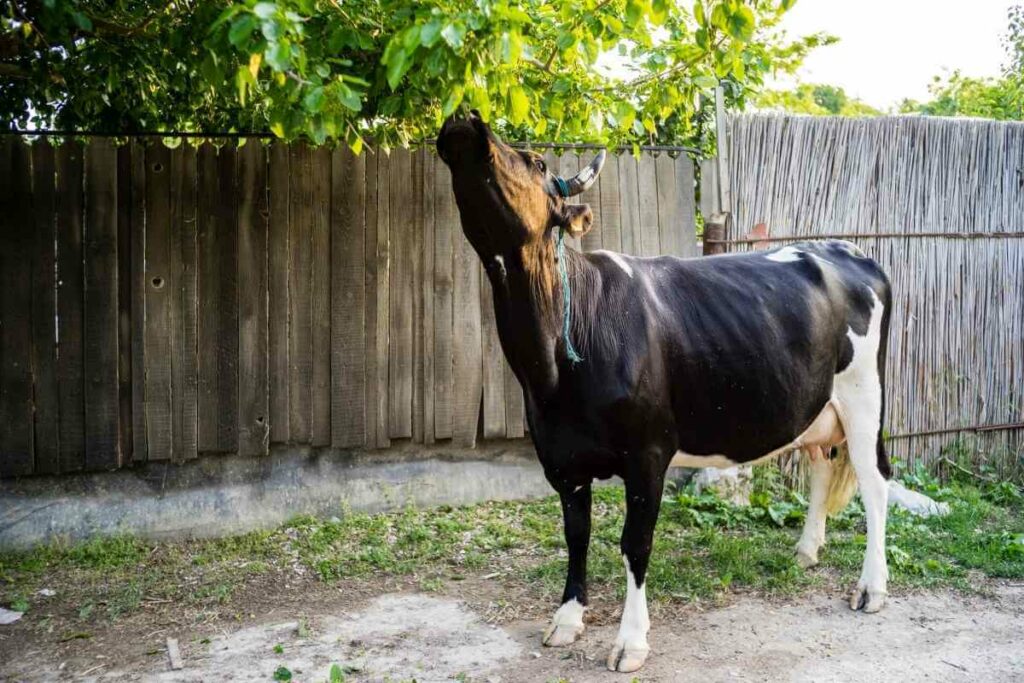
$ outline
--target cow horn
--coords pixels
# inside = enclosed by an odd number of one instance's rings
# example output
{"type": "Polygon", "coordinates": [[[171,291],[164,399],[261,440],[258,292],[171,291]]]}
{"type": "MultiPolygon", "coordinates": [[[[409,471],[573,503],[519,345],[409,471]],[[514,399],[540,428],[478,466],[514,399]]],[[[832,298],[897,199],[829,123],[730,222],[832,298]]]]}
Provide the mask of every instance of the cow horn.
{"type": "Polygon", "coordinates": [[[559,178],[562,182],[558,183],[559,187],[565,189],[562,193],[564,197],[569,197],[577,195],[589,189],[596,182],[597,178],[601,171],[605,162],[607,154],[606,150],[601,149],[599,152],[588,166],[579,171],[575,176],[567,180],[559,178]]]}

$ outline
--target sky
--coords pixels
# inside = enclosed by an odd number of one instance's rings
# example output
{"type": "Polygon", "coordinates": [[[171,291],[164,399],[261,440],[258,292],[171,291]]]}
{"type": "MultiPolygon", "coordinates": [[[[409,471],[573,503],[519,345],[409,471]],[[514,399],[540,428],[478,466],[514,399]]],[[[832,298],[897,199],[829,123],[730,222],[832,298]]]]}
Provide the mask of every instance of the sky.
{"type": "MultiPolygon", "coordinates": [[[[998,76],[1005,56],[1001,39],[1007,27],[1006,11],[1013,4],[1020,4],[1020,0],[799,0],[784,19],[782,26],[791,37],[821,31],[840,37],[839,44],[819,48],[810,54],[797,76],[801,82],[830,84],[843,87],[846,92],[877,108],[889,109],[905,98],[928,99],[928,87],[934,76],[956,69],[969,76],[998,76]]],[[[782,78],[773,87],[784,87],[793,83],[792,78],[782,78]]]]}

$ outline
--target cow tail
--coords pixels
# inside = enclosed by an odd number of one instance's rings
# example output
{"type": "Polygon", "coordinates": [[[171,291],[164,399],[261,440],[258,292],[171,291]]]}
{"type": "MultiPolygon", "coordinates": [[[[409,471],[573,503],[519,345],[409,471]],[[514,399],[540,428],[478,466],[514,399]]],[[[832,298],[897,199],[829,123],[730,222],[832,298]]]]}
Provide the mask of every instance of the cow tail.
{"type": "Polygon", "coordinates": [[[832,476],[830,480],[825,504],[827,515],[833,516],[845,509],[857,489],[857,478],[849,456],[847,445],[844,443],[836,448],[836,456],[831,460],[832,470],[832,476]]]}

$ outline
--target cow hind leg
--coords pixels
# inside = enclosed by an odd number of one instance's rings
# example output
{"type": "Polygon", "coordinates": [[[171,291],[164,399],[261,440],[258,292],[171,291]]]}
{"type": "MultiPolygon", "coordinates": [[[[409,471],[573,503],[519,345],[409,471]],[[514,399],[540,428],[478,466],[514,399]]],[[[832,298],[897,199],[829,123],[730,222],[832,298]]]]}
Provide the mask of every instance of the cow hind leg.
{"type": "Polygon", "coordinates": [[[851,364],[834,378],[834,395],[847,439],[850,463],[854,469],[865,511],[867,534],[865,556],[861,575],[850,597],[850,607],[868,612],[879,612],[885,601],[888,575],[885,550],[888,463],[881,440],[881,424],[883,400],[878,358],[882,327],[883,306],[876,296],[868,331],[864,336],[858,336],[851,330],[848,335],[854,350],[851,364]]]}
{"type": "MultiPolygon", "coordinates": [[[[885,601],[888,575],[885,546],[887,507],[887,484],[877,465],[877,445],[878,433],[876,425],[874,433],[868,433],[870,421],[864,419],[865,424],[859,428],[850,430],[849,438],[850,460],[856,474],[866,518],[867,534],[865,556],[860,578],[850,598],[850,609],[862,609],[869,613],[880,611],[885,601]]],[[[859,418],[854,417],[851,421],[856,422],[859,418]]]]}

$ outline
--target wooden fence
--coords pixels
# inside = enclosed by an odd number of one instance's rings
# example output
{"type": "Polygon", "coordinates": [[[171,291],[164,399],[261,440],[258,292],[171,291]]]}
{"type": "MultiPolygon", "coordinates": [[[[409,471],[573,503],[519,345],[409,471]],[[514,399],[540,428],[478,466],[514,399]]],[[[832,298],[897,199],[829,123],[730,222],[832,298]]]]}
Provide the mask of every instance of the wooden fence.
{"type": "Polygon", "coordinates": [[[730,118],[725,155],[733,220],[723,245],[733,250],[780,245],[792,240],[836,236],[851,240],[882,264],[891,277],[895,298],[891,324],[886,401],[890,453],[906,462],[935,460],[953,439],[968,439],[977,456],[1008,467],[1019,467],[1024,449],[1024,123],[904,117],[853,119],[747,115],[730,118]],[[765,243],[750,233],[766,233],[770,241],[765,243]]]}
{"type": "MultiPolygon", "coordinates": [[[[104,138],[58,145],[0,136],[0,476],[110,469],[147,460],[188,460],[207,453],[267,454],[272,443],[343,448],[386,448],[393,440],[473,446],[478,438],[513,439],[524,436],[523,394],[500,353],[490,292],[477,258],[462,234],[446,168],[429,149],[354,156],[346,150],[258,143],[169,147],[137,138],[119,146],[104,138]]],[[[695,255],[692,161],[646,151],[639,160],[627,155],[610,158],[596,188],[584,198],[595,210],[596,226],[581,245],[639,254],[695,255]]],[[[577,154],[547,155],[550,168],[567,174],[579,169],[577,154]]]]}

